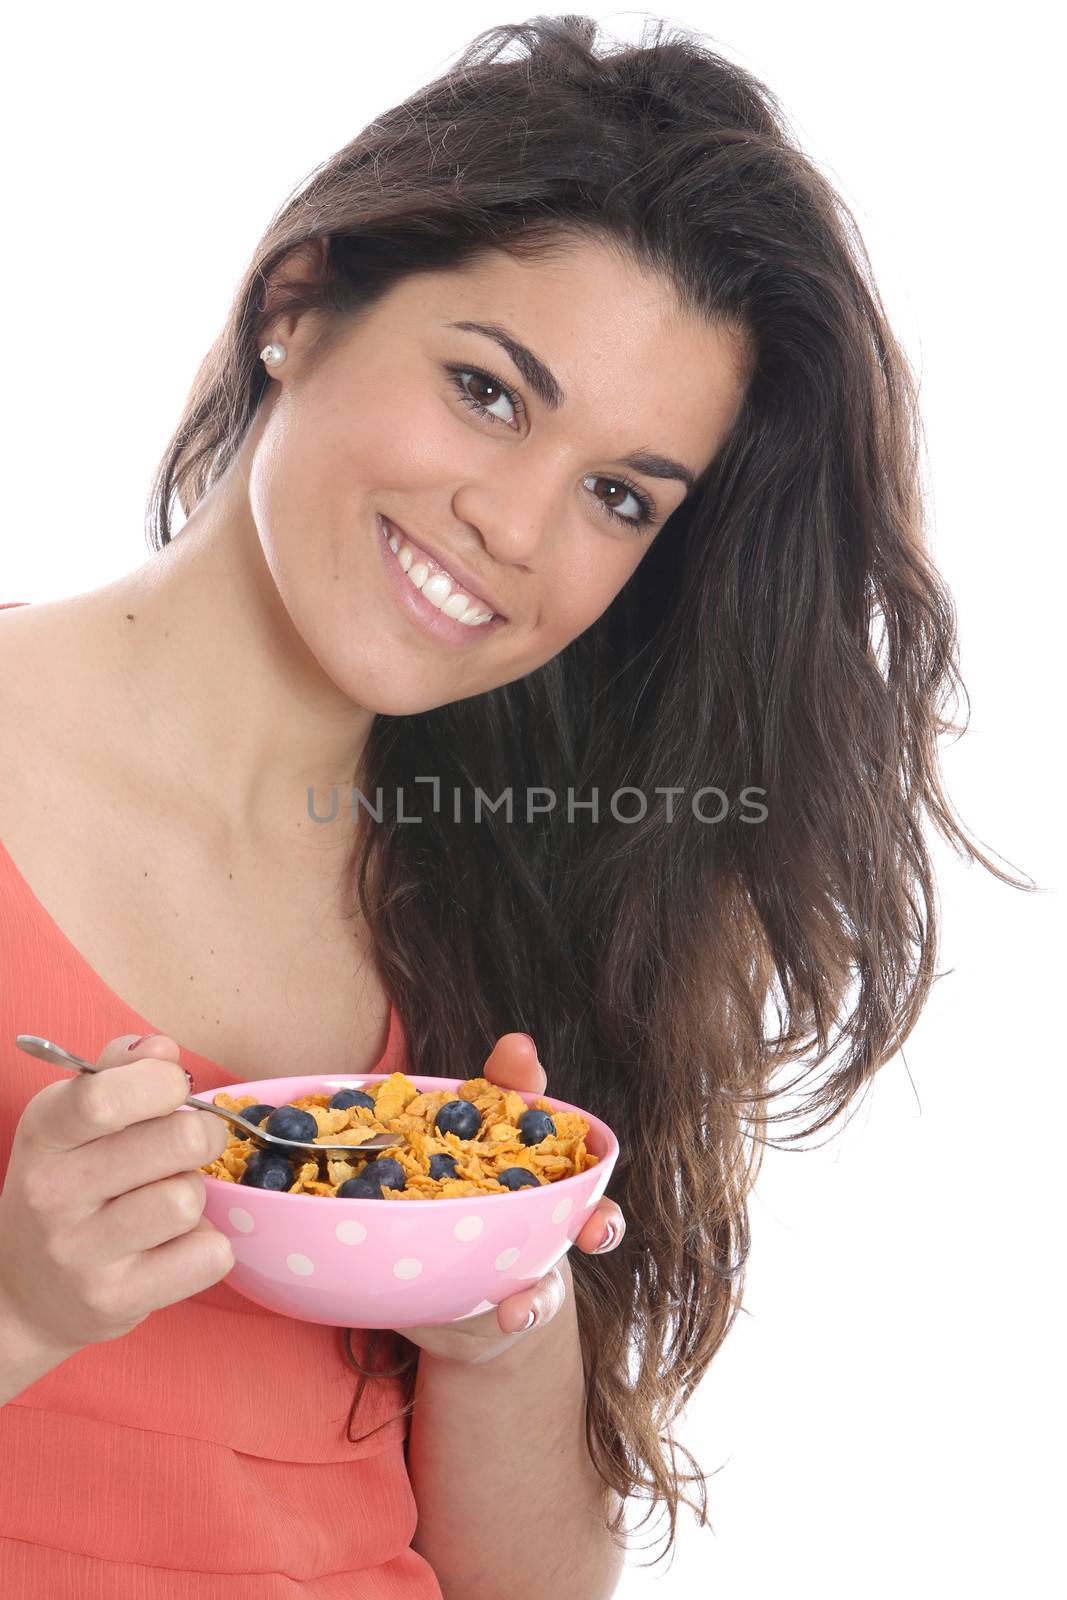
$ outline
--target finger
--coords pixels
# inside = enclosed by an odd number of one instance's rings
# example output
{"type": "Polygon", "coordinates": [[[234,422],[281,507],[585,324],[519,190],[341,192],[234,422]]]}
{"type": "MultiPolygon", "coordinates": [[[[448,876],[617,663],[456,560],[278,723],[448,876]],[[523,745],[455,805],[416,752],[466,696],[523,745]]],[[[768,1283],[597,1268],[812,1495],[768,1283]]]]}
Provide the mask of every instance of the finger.
{"type": "Polygon", "coordinates": [[[517,1334],[548,1323],[558,1314],[566,1299],[566,1288],[563,1277],[557,1268],[553,1268],[534,1288],[506,1298],[497,1306],[497,1319],[502,1332],[506,1334],[517,1334]]]}
{"type": "Polygon", "coordinates": [[[116,1037],[107,1043],[97,1059],[96,1065],[103,1070],[129,1064],[132,1060],[157,1059],[178,1062],[180,1058],[180,1050],[176,1041],[168,1035],[152,1034],[145,1036],[130,1034],[116,1037]]]}
{"type": "Polygon", "coordinates": [[[575,1239],[575,1245],[585,1253],[606,1253],[618,1246],[627,1225],[624,1215],[616,1203],[607,1199],[602,1199],[575,1239]]]}
{"type": "Polygon", "coordinates": [[[138,1254],[192,1230],[201,1218],[206,1200],[206,1186],[202,1173],[187,1170],[122,1193],[110,1199],[80,1225],[79,1246],[85,1257],[103,1262],[114,1258],[119,1240],[123,1256],[138,1254]]]}
{"type": "Polygon", "coordinates": [[[188,1078],[178,1063],[179,1048],[174,1040],[157,1034],[146,1041],[150,1054],[142,1057],[143,1043],[130,1056],[129,1039],[110,1040],[98,1059],[100,1072],[86,1072],[46,1085],[27,1105],[23,1117],[24,1133],[46,1152],[65,1152],[149,1118],[165,1115],[184,1102],[189,1093],[188,1078]]]}
{"type": "Polygon", "coordinates": [[[502,1088],[543,1095],[547,1087],[547,1076],[538,1058],[536,1047],[529,1035],[515,1032],[501,1036],[487,1060],[483,1075],[502,1088]]]}
{"type": "Polygon", "coordinates": [[[205,1112],[185,1108],[138,1122],[70,1153],[62,1165],[62,1185],[73,1207],[91,1210],[125,1193],[179,1174],[194,1172],[218,1158],[226,1147],[229,1127],[222,1119],[205,1112]]]}

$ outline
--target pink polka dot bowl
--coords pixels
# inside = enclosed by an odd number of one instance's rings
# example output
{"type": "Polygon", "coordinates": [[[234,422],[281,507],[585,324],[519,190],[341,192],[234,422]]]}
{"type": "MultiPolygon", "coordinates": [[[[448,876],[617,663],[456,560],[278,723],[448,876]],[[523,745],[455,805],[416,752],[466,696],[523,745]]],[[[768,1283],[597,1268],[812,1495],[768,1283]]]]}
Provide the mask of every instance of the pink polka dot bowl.
{"type": "MultiPolygon", "coordinates": [[[[619,1152],[618,1140],[607,1125],[586,1111],[551,1096],[522,1095],[528,1104],[543,1097],[558,1111],[576,1111],[590,1124],[586,1147],[599,1158],[596,1165],[571,1178],[501,1194],[433,1200],[398,1200],[297,1195],[230,1183],[205,1175],[205,1217],[229,1238],[237,1261],[224,1281],[253,1302],[298,1320],[344,1327],[404,1329],[453,1322],[492,1309],[505,1298],[535,1285],[567,1251],[603,1195],[619,1152]]],[[[386,1074],[272,1078],[226,1086],[225,1090],[279,1105],[307,1096],[382,1082],[386,1074]]],[[[408,1075],[418,1091],[457,1090],[465,1080],[408,1075]]],[[[198,1097],[210,1100],[219,1089],[198,1090],[198,1097]]]]}

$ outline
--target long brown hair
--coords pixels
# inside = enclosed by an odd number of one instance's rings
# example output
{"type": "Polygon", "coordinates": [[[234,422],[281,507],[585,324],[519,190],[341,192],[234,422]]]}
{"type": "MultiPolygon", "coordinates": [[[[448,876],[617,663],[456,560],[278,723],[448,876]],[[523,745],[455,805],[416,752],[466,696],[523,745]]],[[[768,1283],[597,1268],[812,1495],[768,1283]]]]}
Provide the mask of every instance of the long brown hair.
{"type": "MultiPolygon", "coordinates": [[[[926,820],[961,854],[1018,888],[966,835],[940,785],[938,746],[961,688],[953,604],[925,548],[917,385],[889,325],[853,215],[792,139],[772,91],[688,30],[652,19],[637,46],[606,39],[592,18],[566,15],[489,28],[443,76],[381,116],[312,173],[266,228],[157,472],[149,513],[151,547],[167,544],[174,499],[187,514],[233,459],[268,383],[257,354],[266,316],[314,306],[338,329],[411,272],[460,267],[492,248],[535,262],[571,236],[608,239],[672,283],[684,308],[743,332],[753,355],[743,405],[728,439],[604,615],[552,661],[519,682],[417,715],[375,717],[359,779],[363,794],[401,792],[418,829],[387,820],[360,828],[343,887],[371,930],[381,977],[407,1028],[412,1072],[473,1075],[501,1033],[525,1029],[536,1038],[553,1094],[589,1109],[616,1129],[622,1150],[608,1190],[628,1219],[621,1246],[604,1257],[570,1253],[587,1383],[587,1444],[606,1486],[667,1509],[672,1548],[679,1502],[707,1521],[706,1478],[671,1430],[738,1314],[749,1247],[747,1201],[773,1124],[801,1116],[788,1145],[831,1123],[913,1030],[935,975],[938,918],[926,820]],[[471,795],[553,789],[554,811],[473,816],[471,795]],[[272,271],[309,240],[321,242],[322,272],[276,295],[272,271]],[[435,772],[449,801],[432,815],[417,776],[435,772]],[[569,789],[580,802],[599,792],[601,813],[562,805],[569,789]],[[775,1113],[770,1103],[801,1088],[801,1107],[775,1113]],[[721,821],[706,797],[710,785],[727,797],[721,821]],[[656,792],[677,789],[671,821],[656,792]]],[[[417,1349],[388,1334],[402,1361],[390,1368],[357,1367],[363,1379],[391,1374],[413,1380],[417,1349]]]]}

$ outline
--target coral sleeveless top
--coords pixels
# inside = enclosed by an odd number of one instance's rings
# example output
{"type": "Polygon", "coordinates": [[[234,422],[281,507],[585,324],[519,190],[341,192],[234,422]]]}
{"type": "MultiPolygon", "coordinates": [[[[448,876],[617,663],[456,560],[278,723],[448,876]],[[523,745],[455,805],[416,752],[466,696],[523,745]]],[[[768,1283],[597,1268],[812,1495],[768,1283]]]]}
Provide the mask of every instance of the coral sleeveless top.
{"type": "MultiPolygon", "coordinates": [[[[342,1330],[283,1317],[238,1295],[223,1282],[153,1313],[126,1336],[81,1350],[0,1408],[0,1593],[15,1600],[295,1600],[443,1600],[430,1564],[409,1547],[418,1516],[405,1461],[406,1420],[393,1420],[403,1402],[400,1380],[368,1380],[350,1431],[360,1443],[349,1443],[345,1427],[359,1377],[343,1357],[342,1330]]],[[[17,1033],[43,1034],[92,1059],[116,1035],[166,1032],[125,1004],[81,956],[36,897],[0,840],[0,1182],[6,1172],[15,1129],[26,1103],[47,1083],[70,1075],[17,1049],[17,1033]]],[[[241,1083],[221,1066],[182,1047],[181,1060],[199,1090],[241,1083]]],[[[406,1045],[395,1008],[378,1072],[403,1070],[406,1045]]],[[[365,1333],[353,1333],[353,1351],[364,1366],[365,1333]]]]}

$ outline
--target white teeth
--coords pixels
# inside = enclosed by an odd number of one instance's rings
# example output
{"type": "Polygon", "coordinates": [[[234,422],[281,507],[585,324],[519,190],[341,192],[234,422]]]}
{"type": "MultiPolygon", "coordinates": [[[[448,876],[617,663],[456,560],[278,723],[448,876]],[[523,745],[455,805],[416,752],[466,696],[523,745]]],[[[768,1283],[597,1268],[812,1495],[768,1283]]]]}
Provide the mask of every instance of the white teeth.
{"type": "Polygon", "coordinates": [[[452,583],[449,577],[442,573],[433,573],[421,587],[423,595],[441,610],[452,590],[452,583]]]}
{"type": "Polygon", "coordinates": [[[482,625],[493,618],[492,611],[454,587],[451,579],[444,571],[432,574],[424,561],[418,560],[410,547],[401,543],[395,534],[389,533],[387,542],[410,581],[422,592],[427,599],[445,614],[470,626],[482,625]]]}

